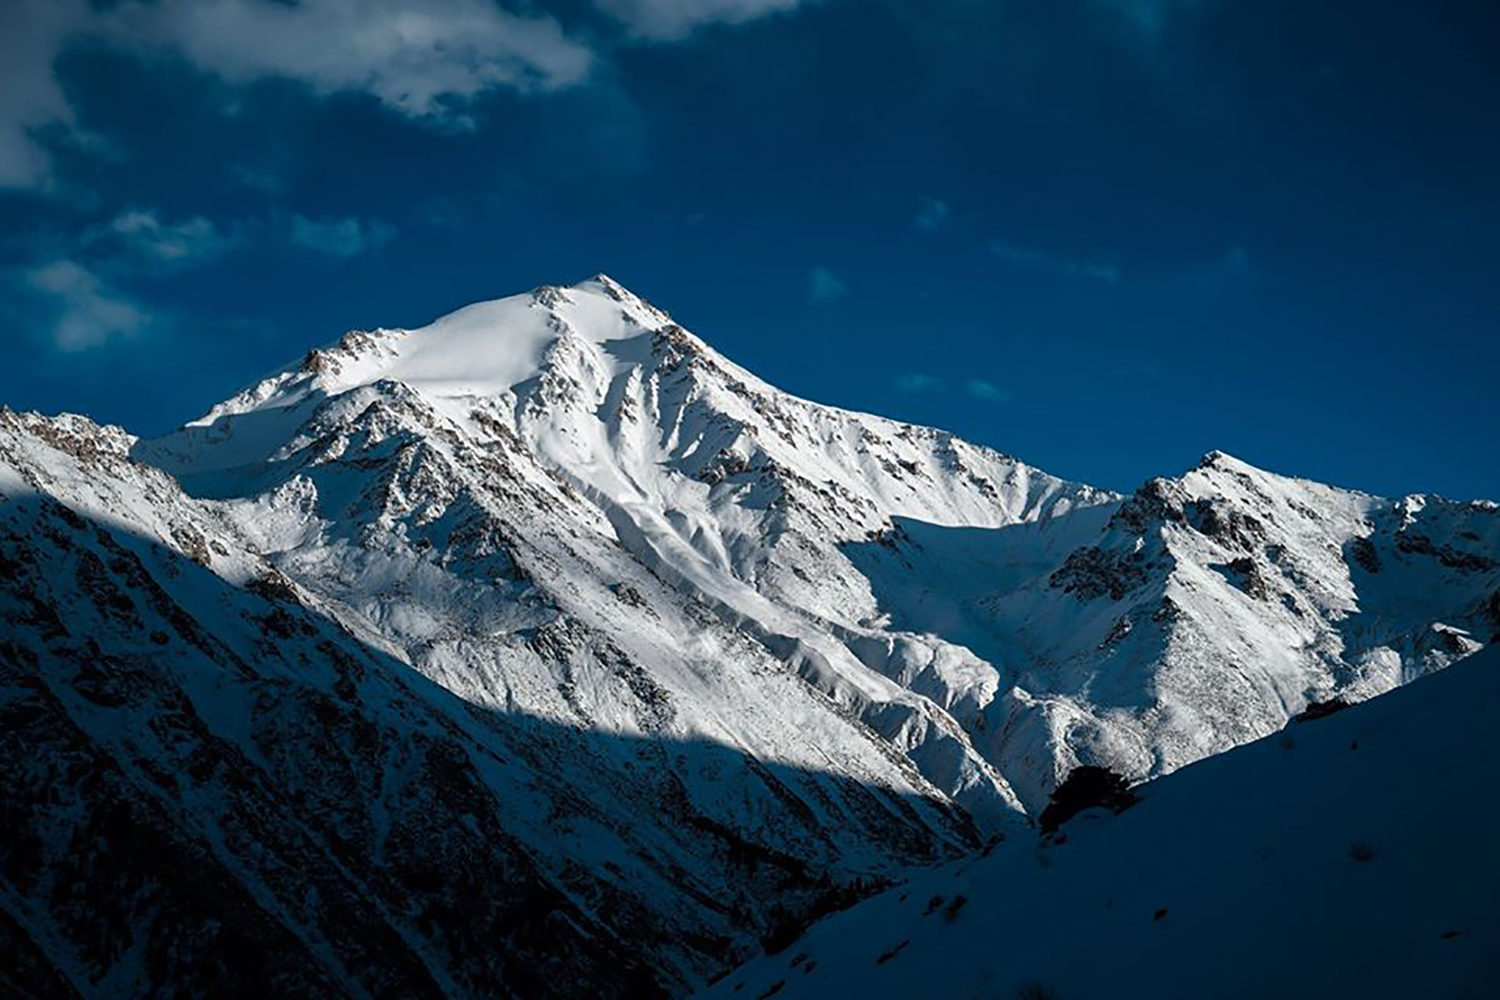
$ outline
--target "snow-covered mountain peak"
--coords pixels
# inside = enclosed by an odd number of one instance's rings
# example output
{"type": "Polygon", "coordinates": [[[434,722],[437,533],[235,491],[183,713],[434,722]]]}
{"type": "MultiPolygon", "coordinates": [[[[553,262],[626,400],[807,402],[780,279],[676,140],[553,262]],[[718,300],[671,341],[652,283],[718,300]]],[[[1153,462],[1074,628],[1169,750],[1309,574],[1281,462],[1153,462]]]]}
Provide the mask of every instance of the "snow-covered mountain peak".
{"type": "Polygon", "coordinates": [[[245,498],[284,491],[292,476],[323,484],[316,504],[329,525],[382,510],[382,526],[414,509],[437,511],[487,484],[457,482],[481,464],[536,498],[561,493],[569,514],[485,515],[540,524],[563,537],[586,529],[734,622],[749,623],[778,657],[798,648],[798,669],[816,689],[866,705],[909,704],[891,735],[915,747],[949,739],[962,765],[943,764],[938,785],[983,814],[985,798],[1012,808],[1011,783],[1034,808],[1074,763],[1093,760],[1145,777],[1263,733],[1307,702],[1350,686],[1371,694],[1426,668],[1433,621],[1479,630],[1488,577],[1457,540],[1402,535],[1402,557],[1424,545],[1447,561],[1441,598],[1410,614],[1391,607],[1358,559],[1380,559],[1382,524],[1403,532],[1425,514],[1419,497],[1398,503],[1268,472],[1217,450],[1179,477],[1151,479],[1129,498],[1051,477],[1010,457],[933,430],[808,402],[768,386],[605,274],[578,282],[464,307],[418,329],[353,332],[264,381],[177,433],[136,447],[135,455],[184,477],[205,495],[245,498]],[[363,506],[330,505],[353,488],[328,470],[361,456],[363,506]],[[959,718],[933,717],[922,699],[959,718]],[[386,469],[399,453],[404,471],[386,469]]]}
{"type": "Polygon", "coordinates": [[[1232,469],[1242,471],[1261,471],[1250,464],[1222,450],[1214,449],[1204,454],[1198,464],[1197,468],[1215,468],[1232,469]]]}
{"type": "Polygon", "coordinates": [[[464,306],[420,328],[352,331],[333,344],[310,352],[301,362],[279,372],[196,422],[201,425],[226,414],[290,405],[314,390],[327,396],[382,379],[403,382],[435,398],[497,396],[538,375],[546,367],[549,350],[560,341],[574,340],[602,349],[613,342],[636,340],[670,320],[603,275],[569,288],[542,286],[532,292],[464,306]]]}
{"type": "MultiPolygon", "coordinates": [[[[1152,479],[1128,497],[1061,479],[953,434],[800,399],[764,383],[607,276],[464,307],[420,328],[353,331],[275,372],[172,434],[148,442],[80,418],[0,413],[0,498],[0,592],[44,656],[39,669],[61,698],[96,681],[76,669],[98,649],[138,666],[144,688],[180,701],[189,688],[230,745],[243,742],[244,719],[285,714],[286,731],[307,735],[349,717],[390,735],[392,759],[356,755],[353,773],[375,791],[358,808],[381,830],[387,774],[425,775],[403,763],[413,719],[431,717],[487,762],[473,781],[525,806],[497,821],[536,857],[542,878],[604,872],[583,890],[627,937],[640,917],[655,929],[650,961],[681,988],[776,922],[770,900],[806,915],[848,878],[947,853],[982,829],[1014,831],[1077,764],[1105,764],[1133,780],[1157,775],[1273,731],[1312,702],[1369,697],[1469,654],[1500,633],[1500,509],[1415,495],[1397,502],[1266,472],[1217,451],[1181,476],[1152,479]],[[298,689],[323,668],[345,676],[331,693],[298,689]],[[65,624],[36,601],[80,610],[65,624]],[[727,881],[746,890],[724,904],[727,881]]],[[[121,721],[105,701],[89,732],[158,755],[146,713],[121,721]]],[[[253,763],[280,739],[280,722],[241,756],[253,763]]]]}

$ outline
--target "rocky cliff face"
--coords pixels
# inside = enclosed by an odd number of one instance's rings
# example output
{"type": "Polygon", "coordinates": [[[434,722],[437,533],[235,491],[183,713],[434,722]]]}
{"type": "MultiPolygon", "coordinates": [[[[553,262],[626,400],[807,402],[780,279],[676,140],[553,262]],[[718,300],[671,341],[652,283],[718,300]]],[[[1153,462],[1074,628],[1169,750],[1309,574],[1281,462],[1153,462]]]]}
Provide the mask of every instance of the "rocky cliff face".
{"type": "Polygon", "coordinates": [[[1315,699],[1367,697],[1468,654],[1500,630],[1500,516],[1494,505],[1412,497],[1395,502],[1271,475],[1217,453],[1184,477],[1151,481],[1131,498],[1060,480],[952,435],[793,399],[734,365],[643,300],[603,277],[461,310],[421,330],[353,332],[154,442],[78,418],[0,417],[0,595],[9,759],[9,828],[24,832],[4,856],[1,930],[35,969],[87,996],[179,981],[225,992],[274,944],[290,991],[333,994],[544,995],[678,993],[914,864],[934,863],[1023,824],[1080,761],[1147,778],[1271,731],[1315,699]]]}

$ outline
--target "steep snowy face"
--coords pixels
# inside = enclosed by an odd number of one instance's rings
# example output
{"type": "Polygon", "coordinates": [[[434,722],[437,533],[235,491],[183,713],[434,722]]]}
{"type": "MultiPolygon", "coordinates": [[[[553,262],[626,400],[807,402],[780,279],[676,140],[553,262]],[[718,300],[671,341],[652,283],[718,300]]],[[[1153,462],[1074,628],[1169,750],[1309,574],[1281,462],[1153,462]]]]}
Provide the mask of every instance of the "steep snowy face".
{"type": "Polygon", "coordinates": [[[609,637],[679,697],[678,724],[711,737],[768,745],[804,709],[781,711],[751,736],[725,731],[725,717],[744,727],[749,699],[703,662],[753,664],[762,656],[795,669],[798,688],[872,728],[931,783],[987,823],[1002,823],[1021,808],[1009,787],[938,700],[864,664],[835,626],[879,615],[871,586],[842,550],[889,532],[893,514],[943,524],[997,526],[1040,520],[1114,499],[1104,492],[1063,482],[939,432],[811,404],[779,392],[723,358],[653,307],[603,276],[586,282],[463,309],[420,330],[353,333],[264,380],[171,436],[136,446],[134,455],[180,477],[192,493],[215,500],[277,565],[301,582],[359,607],[373,629],[440,682],[468,697],[594,726],[621,714],[614,696],[569,681],[517,684],[514,666],[475,653],[547,623],[525,619],[526,607],[609,637]],[[697,624],[673,631],[648,613],[662,600],[688,603],[736,637],[731,651],[710,648],[697,624]],[[501,588],[491,565],[498,547],[525,582],[501,588]],[[621,612],[619,587],[633,594],[670,593],[621,612]]]}

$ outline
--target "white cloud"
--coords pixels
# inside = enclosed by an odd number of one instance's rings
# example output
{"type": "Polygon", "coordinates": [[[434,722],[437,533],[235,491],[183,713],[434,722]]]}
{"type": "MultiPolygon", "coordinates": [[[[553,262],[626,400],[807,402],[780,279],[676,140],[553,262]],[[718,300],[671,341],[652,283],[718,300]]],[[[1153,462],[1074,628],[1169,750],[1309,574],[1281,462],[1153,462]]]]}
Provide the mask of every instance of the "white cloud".
{"type": "Polygon", "coordinates": [[[59,309],[52,333],[54,343],[61,351],[75,352],[102,345],[113,337],[133,335],[147,322],[147,316],[136,305],[107,288],[92,272],[70,260],[59,260],[26,273],[25,278],[31,288],[52,298],[59,309]]]}
{"type": "Polygon", "coordinates": [[[188,265],[223,253],[238,243],[238,237],[223,231],[213,222],[199,215],[176,223],[163,223],[154,211],[142,210],[129,210],[115,217],[108,226],[105,234],[116,239],[135,255],[157,263],[173,265],[188,265]]]}
{"type": "Polygon", "coordinates": [[[920,198],[921,206],[914,220],[916,225],[920,228],[928,230],[935,230],[944,224],[950,215],[950,209],[947,203],[938,199],[927,197],[920,198]]]}
{"type": "Polygon", "coordinates": [[[466,101],[493,87],[540,90],[570,86],[586,78],[594,58],[590,49],[568,37],[552,17],[513,15],[492,0],[305,0],[295,4],[266,0],[162,0],[150,5],[131,4],[121,9],[115,23],[127,39],[172,47],[197,66],[235,84],[278,76],[306,83],[317,93],[367,92],[397,111],[415,117],[448,117],[466,101]]]}
{"type": "Polygon", "coordinates": [[[820,266],[812,269],[808,276],[808,295],[814,302],[829,303],[841,298],[849,292],[844,282],[825,267],[820,266]]]}
{"type": "Polygon", "coordinates": [[[713,24],[741,24],[775,13],[791,11],[799,6],[800,0],[596,0],[597,6],[623,23],[631,34],[639,38],[657,41],[681,40],[698,28],[713,24]]]}
{"type": "Polygon", "coordinates": [[[1018,266],[1035,268],[1069,276],[1097,280],[1113,284],[1121,280],[1120,271],[1115,265],[1078,259],[1052,254],[1008,241],[996,241],[991,244],[991,252],[1007,263],[1018,266]]]}
{"type": "Polygon", "coordinates": [[[989,402],[1000,403],[1009,401],[1011,397],[1010,392],[985,380],[974,378],[966,381],[965,387],[969,393],[977,398],[989,402]]]}
{"type": "Polygon", "coordinates": [[[393,239],[397,233],[394,227],[382,221],[352,217],[344,218],[312,219],[296,214],[292,219],[289,237],[292,242],[307,249],[335,257],[351,257],[377,250],[393,239]]]}

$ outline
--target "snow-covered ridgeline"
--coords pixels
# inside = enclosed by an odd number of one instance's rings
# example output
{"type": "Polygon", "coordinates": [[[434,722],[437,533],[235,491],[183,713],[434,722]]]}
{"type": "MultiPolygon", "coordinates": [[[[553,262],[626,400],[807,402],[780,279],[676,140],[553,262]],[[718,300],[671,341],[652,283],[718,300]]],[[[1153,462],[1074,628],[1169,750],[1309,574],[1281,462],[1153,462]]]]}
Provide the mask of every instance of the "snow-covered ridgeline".
{"type": "MultiPolygon", "coordinates": [[[[94,645],[155,699],[188,699],[201,722],[178,741],[224,740],[281,795],[291,769],[261,767],[269,731],[298,742],[295,722],[254,724],[256,717],[301,718],[333,693],[340,715],[388,735],[387,751],[353,753],[352,773],[377,787],[355,807],[374,831],[399,803],[425,802],[405,733],[444,731],[476,765],[475,787],[505,806],[494,815],[531,878],[569,894],[574,926],[644,946],[664,988],[678,991],[854,888],[960,849],[981,834],[1017,830],[1077,763],[1103,763],[1137,780],[1161,774],[1277,730],[1312,701],[1367,698],[1473,653],[1500,631],[1500,510],[1419,495],[1391,501],[1264,472],[1217,452],[1181,477],[1152,480],[1129,498],[1063,480],[943,432],[799,400],[764,383],[604,276],[463,309],[422,329],[355,332],[264,379],[167,437],[145,442],[81,418],[7,414],[0,421],[0,490],[14,565],[12,628],[40,658],[17,668],[62,704],[80,705],[78,663],[94,645]],[[80,617],[55,627],[29,596],[34,590],[80,617]],[[147,553],[138,571],[104,539],[147,553]],[[152,665],[176,658],[184,673],[161,673],[152,665]]],[[[143,713],[120,717],[108,703],[72,713],[79,730],[57,743],[148,763],[161,749],[143,713]]],[[[280,915],[272,923],[303,927],[315,968],[339,951],[324,918],[280,915]]],[[[306,751],[320,776],[344,750],[319,743],[306,751]]],[[[355,840],[377,868],[384,849],[376,836],[355,840]]]]}

